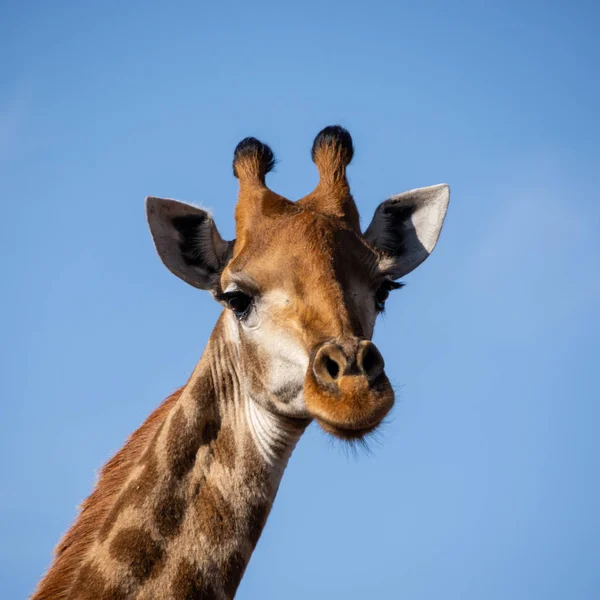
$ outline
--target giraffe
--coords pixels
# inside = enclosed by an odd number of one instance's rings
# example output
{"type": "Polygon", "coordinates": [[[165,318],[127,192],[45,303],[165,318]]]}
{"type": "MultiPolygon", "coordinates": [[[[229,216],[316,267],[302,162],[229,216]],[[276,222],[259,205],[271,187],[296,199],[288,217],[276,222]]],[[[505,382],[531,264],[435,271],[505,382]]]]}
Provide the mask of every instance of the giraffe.
{"type": "Polygon", "coordinates": [[[239,182],[235,241],[224,241],[208,211],[173,199],[146,198],[147,221],[160,259],[170,271],[194,287],[208,291],[224,307],[204,351],[187,384],[168,397],[129,438],[121,450],[105,465],[93,492],[83,503],[77,519],[56,548],[54,561],[32,596],[33,600],[232,599],[265,524],[290,455],[306,427],[314,420],[328,433],[344,440],[359,440],[374,430],[393,407],[394,393],[386,375],[382,356],[371,340],[376,318],[391,291],[402,285],[396,281],[424,261],[437,243],[449,202],[449,187],[444,184],[404,192],[381,203],[363,234],[345,171],[354,154],[351,135],[340,126],[328,126],[316,136],[311,153],[320,177],[316,190],[294,203],[268,189],[265,177],[275,164],[271,148],[254,138],[243,139],[234,151],[233,170],[239,182]]]}

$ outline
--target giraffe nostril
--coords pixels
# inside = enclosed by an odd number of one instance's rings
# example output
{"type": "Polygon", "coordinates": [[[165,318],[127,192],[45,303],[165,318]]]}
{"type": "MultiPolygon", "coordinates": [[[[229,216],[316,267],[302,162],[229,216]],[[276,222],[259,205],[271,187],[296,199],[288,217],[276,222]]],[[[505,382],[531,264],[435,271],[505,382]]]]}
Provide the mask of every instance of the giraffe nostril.
{"type": "Polygon", "coordinates": [[[384,372],[384,361],[377,347],[371,341],[363,340],[358,344],[348,354],[335,344],[329,343],[324,344],[318,351],[315,356],[312,369],[317,381],[322,384],[339,386],[344,376],[352,377],[357,376],[366,378],[371,385],[384,372]]]}
{"type": "Polygon", "coordinates": [[[325,364],[325,368],[332,379],[334,380],[338,377],[340,370],[339,364],[334,360],[330,357],[327,357],[325,364]]]}
{"type": "Polygon", "coordinates": [[[359,351],[358,362],[359,367],[369,380],[371,382],[377,378],[384,370],[384,361],[382,355],[374,344],[370,342],[363,342],[359,351]]]}
{"type": "Polygon", "coordinates": [[[347,360],[340,348],[335,345],[330,343],[325,343],[318,351],[315,357],[313,365],[313,372],[318,382],[324,384],[337,384],[338,380],[341,376],[347,364],[347,360]]]}
{"type": "Polygon", "coordinates": [[[369,372],[376,366],[377,362],[377,358],[373,352],[369,349],[366,354],[363,358],[362,366],[365,372],[369,372]]]}

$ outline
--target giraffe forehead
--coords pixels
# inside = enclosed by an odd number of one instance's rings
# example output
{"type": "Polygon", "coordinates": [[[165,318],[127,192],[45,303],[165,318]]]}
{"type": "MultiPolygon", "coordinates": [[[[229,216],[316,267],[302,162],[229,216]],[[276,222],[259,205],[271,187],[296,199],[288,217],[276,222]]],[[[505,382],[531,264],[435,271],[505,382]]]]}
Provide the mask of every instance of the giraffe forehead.
{"type": "Polygon", "coordinates": [[[263,219],[241,239],[234,259],[225,271],[222,282],[224,288],[237,278],[241,281],[251,279],[263,290],[287,286],[300,295],[306,289],[326,288],[330,285],[349,278],[371,277],[378,262],[378,255],[365,241],[362,237],[338,219],[305,210],[293,212],[263,219]]]}

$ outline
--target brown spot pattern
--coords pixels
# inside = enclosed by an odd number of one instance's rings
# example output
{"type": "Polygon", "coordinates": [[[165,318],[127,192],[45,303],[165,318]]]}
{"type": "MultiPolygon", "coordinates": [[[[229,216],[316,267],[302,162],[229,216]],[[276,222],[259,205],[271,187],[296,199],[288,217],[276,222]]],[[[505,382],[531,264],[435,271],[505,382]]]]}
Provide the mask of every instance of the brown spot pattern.
{"type": "Polygon", "coordinates": [[[205,579],[201,570],[187,559],[183,559],[179,564],[177,568],[176,574],[172,582],[171,589],[173,600],[212,600],[217,598],[217,594],[210,584],[205,579]]]}
{"type": "Polygon", "coordinates": [[[153,490],[158,477],[157,461],[153,453],[147,454],[144,469],[137,479],[131,482],[128,486],[117,499],[99,531],[99,541],[104,542],[112,529],[120,513],[126,508],[132,506],[137,508],[141,507],[145,500],[153,490]]]}
{"type": "Polygon", "coordinates": [[[72,592],[76,596],[77,600],[124,600],[126,596],[125,592],[119,588],[109,585],[98,568],[89,563],[83,565],[74,584],[72,592]]]}
{"type": "Polygon", "coordinates": [[[169,428],[166,451],[170,469],[175,479],[180,480],[193,468],[200,445],[207,445],[216,438],[220,427],[220,419],[208,420],[202,428],[199,414],[189,424],[182,409],[184,408],[179,407],[173,417],[169,428]]]}
{"type": "Polygon", "coordinates": [[[114,559],[129,566],[132,576],[140,583],[157,575],[163,566],[164,551],[161,545],[153,539],[150,533],[141,528],[131,527],[119,532],[111,542],[109,550],[114,559]]]}
{"type": "Polygon", "coordinates": [[[221,424],[219,419],[217,420],[209,420],[204,426],[202,433],[202,444],[205,445],[209,444],[216,439],[220,429],[221,424]]]}
{"type": "Polygon", "coordinates": [[[180,496],[174,495],[167,487],[160,496],[153,510],[153,517],[158,530],[161,535],[167,538],[173,537],[179,533],[186,510],[186,501],[180,496]]]}
{"type": "Polygon", "coordinates": [[[143,425],[132,434],[123,447],[102,469],[99,480],[93,492],[83,503],[76,522],[65,535],[57,546],[55,558],[51,567],[37,587],[31,600],[67,600],[90,547],[97,538],[99,532],[117,498],[122,491],[132,472],[150,443],[157,430],[162,424],[181,395],[181,388],[164,401],[146,420],[143,425]]]}
{"type": "Polygon", "coordinates": [[[217,438],[213,445],[213,449],[215,460],[225,467],[233,470],[235,467],[236,452],[235,435],[233,429],[228,426],[223,426],[220,430],[217,438]]]}
{"type": "Polygon", "coordinates": [[[249,508],[247,523],[248,539],[254,548],[256,545],[264,528],[269,512],[270,508],[267,504],[262,503],[260,504],[253,505],[249,508]]]}
{"type": "Polygon", "coordinates": [[[236,523],[234,509],[223,496],[217,487],[206,481],[200,489],[196,500],[195,507],[198,519],[207,538],[211,544],[217,547],[221,546],[224,542],[234,537],[236,533],[235,528],[236,523]]]}
{"type": "Polygon", "coordinates": [[[156,454],[155,450],[158,443],[158,440],[165,425],[164,420],[159,426],[146,450],[141,457],[139,464],[143,465],[152,460],[155,459],[156,454]]]}
{"type": "Polygon", "coordinates": [[[221,568],[221,577],[225,594],[230,598],[234,597],[243,575],[247,564],[247,561],[243,555],[239,552],[233,552],[224,562],[221,568]]]}
{"type": "Polygon", "coordinates": [[[171,472],[176,479],[181,479],[191,470],[194,464],[197,452],[201,442],[202,430],[194,423],[188,424],[182,407],[178,407],[170,423],[168,434],[166,452],[171,472]]]}
{"type": "Polygon", "coordinates": [[[206,477],[203,473],[199,478],[194,484],[194,486],[191,497],[192,501],[195,501],[198,496],[203,485],[204,485],[206,481],[206,477]]]}
{"type": "Polygon", "coordinates": [[[247,436],[244,446],[243,459],[243,468],[245,475],[245,483],[248,489],[257,494],[263,494],[268,493],[270,486],[270,473],[258,451],[251,437],[247,436]]]}

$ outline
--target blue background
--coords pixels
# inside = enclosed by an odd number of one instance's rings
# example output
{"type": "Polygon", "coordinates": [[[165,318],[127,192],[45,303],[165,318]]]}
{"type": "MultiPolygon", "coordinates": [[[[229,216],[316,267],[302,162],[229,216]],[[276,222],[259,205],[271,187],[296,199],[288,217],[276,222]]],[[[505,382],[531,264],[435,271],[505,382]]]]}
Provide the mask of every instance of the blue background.
{"type": "Polygon", "coordinates": [[[174,197],[211,207],[224,237],[233,237],[236,183],[231,173],[232,150],[241,138],[252,134],[271,144],[280,161],[268,184],[279,193],[295,199],[310,191],[318,179],[309,152],[314,135],[325,125],[339,122],[353,133],[356,151],[350,179],[366,227],[378,202],[409,188],[448,182],[453,190],[450,211],[436,252],[391,299],[375,335],[399,392],[395,411],[369,453],[347,451],[312,425],[292,457],[272,514],[240,588],[238,598],[583,599],[600,598],[599,283],[599,4],[591,2],[330,2],[169,2],[3,2],[0,11],[0,132],[2,327],[0,446],[0,598],[25,598],[50,563],[51,551],[94,483],[95,473],[157,404],[191,374],[220,311],[211,298],[176,279],[158,261],[145,222],[143,199],[148,194],[174,197]]]}

